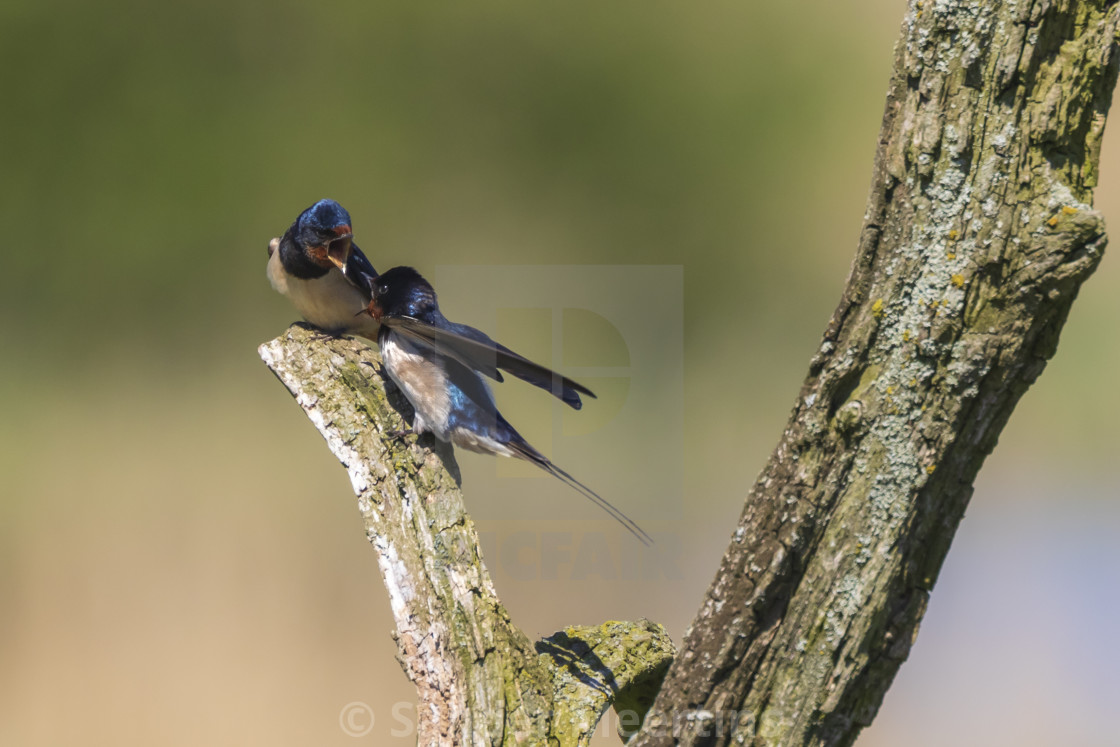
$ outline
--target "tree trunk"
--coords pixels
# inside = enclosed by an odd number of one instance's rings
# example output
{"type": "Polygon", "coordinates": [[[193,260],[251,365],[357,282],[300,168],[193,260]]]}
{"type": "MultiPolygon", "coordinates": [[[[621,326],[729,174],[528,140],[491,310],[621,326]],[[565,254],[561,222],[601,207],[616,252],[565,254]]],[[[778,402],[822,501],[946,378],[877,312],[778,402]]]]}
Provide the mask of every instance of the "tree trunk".
{"type": "Polygon", "coordinates": [[[844,745],[870,722],[915,637],[930,592],[981,467],[1017,402],[1055,351],[1059,333],[1080,285],[1097,268],[1105,243],[1103,220],[1091,207],[1105,120],[1117,75],[1118,7],[1110,2],[959,2],[927,0],[910,4],[897,51],[859,249],[847,284],[778,446],[747,499],[738,527],[702,607],[634,745],[844,745]]]}
{"type": "Polygon", "coordinates": [[[261,347],[261,355],[298,401],[348,470],[390,597],[402,666],[419,691],[420,744],[584,744],[609,704],[643,713],[669,671],[633,745],[850,744],[871,718],[912,643],[931,588],[971,493],[973,480],[1015,405],[1051,356],[1077,290],[1098,264],[1105,242],[1102,218],[1090,208],[1104,123],[1117,73],[1118,5],[1100,2],[973,3],[925,0],[911,3],[898,44],[864,228],[850,277],[779,444],[748,498],[729,549],[677,660],[662,628],[644,621],[564,631],[535,644],[513,625],[495,593],[457,486],[457,470],[449,447],[429,441],[411,446],[393,437],[411,408],[380,376],[377,353],[355,340],[320,341],[301,327],[261,347]]]}

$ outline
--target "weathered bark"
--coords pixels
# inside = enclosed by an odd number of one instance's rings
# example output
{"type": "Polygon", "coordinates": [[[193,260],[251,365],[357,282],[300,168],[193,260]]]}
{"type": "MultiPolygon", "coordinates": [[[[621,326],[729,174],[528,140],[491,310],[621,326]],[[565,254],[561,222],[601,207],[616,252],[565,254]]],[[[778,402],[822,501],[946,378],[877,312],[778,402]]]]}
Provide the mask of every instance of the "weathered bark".
{"type": "Polygon", "coordinates": [[[458,487],[458,471],[450,446],[427,439],[415,445],[393,436],[411,421],[411,407],[395,387],[386,388],[377,351],[361,341],[322,338],[298,324],[285,335],[260,347],[259,354],[294,396],[349,473],[370,542],[376,550],[397,628],[396,637],[401,664],[419,692],[419,745],[587,744],[600,717],[612,703],[645,712],[673,656],[673,644],[661,627],[647,621],[607,623],[596,628],[569,628],[534,644],[511,621],[497,597],[480,553],[478,538],[458,487]]]}
{"type": "Polygon", "coordinates": [[[843,297],[824,335],[781,441],[752,490],[721,567],[635,745],[848,745],[871,719],[912,644],[932,586],[972,491],[973,480],[1017,402],[1050,358],[1078,287],[1096,268],[1105,244],[1103,221],[1091,208],[1103,128],[1116,78],[1118,8],[1112,2],[962,2],[926,0],[910,3],[896,57],[859,249],[843,297]]]}

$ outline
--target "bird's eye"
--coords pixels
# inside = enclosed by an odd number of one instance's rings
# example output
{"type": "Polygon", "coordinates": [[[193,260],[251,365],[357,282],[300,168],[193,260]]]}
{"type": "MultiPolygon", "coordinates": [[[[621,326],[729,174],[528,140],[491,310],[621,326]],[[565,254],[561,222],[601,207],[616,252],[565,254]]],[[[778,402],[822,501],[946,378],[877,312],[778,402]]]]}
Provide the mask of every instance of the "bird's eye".
{"type": "Polygon", "coordinates": [[[377,293],[379,296],[383,296],[387,294],[388,290],[388,286],[384,284],[380,284],[377,289],[377,293]]]}

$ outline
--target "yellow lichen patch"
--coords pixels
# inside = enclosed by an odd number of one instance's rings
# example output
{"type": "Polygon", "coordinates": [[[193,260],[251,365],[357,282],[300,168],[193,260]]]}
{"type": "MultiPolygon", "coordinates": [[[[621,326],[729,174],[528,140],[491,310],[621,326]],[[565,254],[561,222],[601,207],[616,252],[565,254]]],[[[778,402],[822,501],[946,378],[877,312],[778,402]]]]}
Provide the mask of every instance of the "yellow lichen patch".
{"type": "Polygon", "coordinates": [[[947,253],[947,259],[951,260],[955,260],[956,259],[956,255],[955,253],[951,251],[947,253]]]}
{"type": "MultiPolygon", "coordinates": [[[[916,378],[912,378],[909,383],[908,385],[912,388],[916,387],[918,383],[916,378]]],[[[924,410],[924,405],[923,408],[924,410]]]]}
{"type": "Polygon", "coordinates": [[[903,341],[905,342],[909,342],[911,338],[911,334],[910,330],[904,330],[903,335],[903,341]]]}
{"type": "MultiPolygon", "coordinates": [[[[958,288],[963,287],[965,281],[963,275],[958,273],[951,276],[950,280],[953,285],[958,288]]],[[[944,306],[944,300],[943,303],[944,306]]]]}
{"type": "Polygon", "coordinates": [[[888,396],[894,393],[894,386],[888,386],[886,390],[886,393],[888,396]]]}
{"type": "Polygon", "coordinates": [[[1057,214],[1048,220],[1047,223],[1050,227],[1054,227],[1058,224],[1059,220],[1057,214]]]}
{"type": "Polygon", "coordinates": [[[953,241],[957,240],[959,234],[956,229],[953,229],[948,232],[948,238],[953,241]]]}
{"type": "Polygon", "coordinates": [[[935,472],[936,466],[937,465],[931,464],[926,467],[926,470],[927,474],[932,474],[935,472]]]}
{"type": "Polygon", "coordinates": [[[884,305],[882,299],[877,299],[873,304],[871,309],[872,314],[877,318],[881,318],[884,314],[884,305]]]}
{"type": "Polygon", "coordinates": [[[1062,213],[1066,215],[1073,215],[1077,213],[1078,209],[1072,206],[1062,206],[1062,213]]]}

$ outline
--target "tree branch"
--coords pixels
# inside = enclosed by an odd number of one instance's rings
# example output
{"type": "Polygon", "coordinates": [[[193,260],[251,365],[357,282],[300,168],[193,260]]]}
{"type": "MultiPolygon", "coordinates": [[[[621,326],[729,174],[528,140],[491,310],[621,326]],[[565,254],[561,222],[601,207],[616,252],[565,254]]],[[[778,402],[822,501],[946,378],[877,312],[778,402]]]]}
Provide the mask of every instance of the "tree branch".
{"type": "Polygon", "coordinates": [[[586,745],[600,717],[612,703],[645,713],[674,653],[672,642],[660,626],[648,622],[608,623],[596,628],[570,628],[534,644],[511,621],[496,594],[481,555],[477,534],[463,503],[457,467],[450,446],[427,438],[413,445],[390,435],[405,428],[412,411],[405,398],[382,378],[379,353],[360,341],[344,339],[321,340],[314,331],[295,324],[285,335],[259,347],[261,357],[293,395],[349,473],[368,538],[377,553],[397,628],[396,637],[401,665],[419,693],[419,745],[542,744],[586,745]]]}
{"type": "Polygon", "coordinates": [[[635,745],[848,745],[871,719],[912,644],[932,586],[972,491],[973,480],[1019,399],[1055,352],[1058,336],[1080,285],[1096,268],[1105,244],[1103,221],[1090,205],[1104,125],[1117,75],[1116,37],[1120,10],[1113,2],[1050,2],[990,3],[914,0],[904,22],[882,126],[869,205],[851,275],[779,444],[752,490],[718,573],[635,745]]]}

